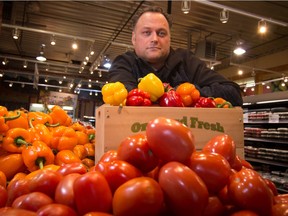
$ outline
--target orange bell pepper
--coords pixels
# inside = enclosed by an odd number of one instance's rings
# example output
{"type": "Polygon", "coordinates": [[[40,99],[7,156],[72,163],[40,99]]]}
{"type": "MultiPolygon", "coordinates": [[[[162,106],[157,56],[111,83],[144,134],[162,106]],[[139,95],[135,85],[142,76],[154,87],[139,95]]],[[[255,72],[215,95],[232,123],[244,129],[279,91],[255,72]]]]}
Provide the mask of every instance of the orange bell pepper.
{"type": "Polygon", "coordinates": [[[78,143],[76,144],[80,145],[83,145],[89,142],[89,138],[87,134],[81,131],[76,131],[76,134],[78,138],[78,143]]]}
{"type": "Polygon", "coordinates": [[[31,140],[31,137],[29,131],[25,129],[21,128],[12,128],[7,131],[6,135],[3,139],[2,146],[3,149],[11,153],[21,153],[24,148],[25,147],[30,144],[31,140]]]}
{"type": "Polygon", "coordinates": [[[34,125],[32,124],[33,120],[32,122],[33,119],[30,119],[29,123],[30,127],[28,130],[31,136],[31,142],[38,141],[36,140],[43,141],[46,145],[50,146],[52,137],[52,135],[49,129],[43,124],[37,123],[39,124],[34,125]]]}
{"type": "Polygon", "coordinates": [[[86,131],[85,132],[88,136],[90,144],[91,143],[95,143],[95,140],[96,132],[95,128],[93,128],[89,126],[87,128],[86,126],[86,131]]]}
{"type": "Polygon", "coordinates": [[[52,107],[49,114],[52,118],[53,122],[53,124],[57,124],[58,123],[63,126],[71,126],[72,124],[72,118],[68,115],[66,111],[61,108],[60,106],[56,105],[52,107]]]}
{"type": "Polygon", "coordinates": [[[181,96],[182,100],[183,103],[185,107],[189,107],[194,106],[199,99],[200,97],[200,93],[198,89],[196,89],[195,85],[192,84],[188,82],[186,82],[181,84],[176,88],[176,92],[181,96]]]}
{"type": "Polygon", "coordinates": [[[215,98],[213,100],[215,101],[217,109],[218,108],[231,108],[233,107],[231,103],[220,97],[215,98]]]}
{"type": "Polygon", "coordinates": [[[8,113],[8,109],[4,106],[0,106],[0,116],[6,116],[8,113]]]}
{"type": "Polygon", "coordinates": [[[21,113],[20,112],[16,112],[18,113],[14,116],[8,116],[8,110],[6,114],[5,113],[4,109],[3,111],[4,108],[0,108],[2,109],[1,113],[5,115],[1,115],[0,116],[0,134],[4,134],[9,130],[9,126],[7,124],[8,121],[11,121],[16,119],[20,117],[21,113]]]}
{"type": "Polygon", "coordinates": [[[27,114],[29,126],[31,127],[30,125],[30,121],[34,127],[35,125],[39,124],[43,124],[47,126],[58,126],[59,124],[59,123],[55,125],[52,125],[53,121],[52,117],[48,114],[41,112],[36,111],[34,112],[28,112],[28,114],[27,114]]]}
{"type": "MultiPolygon", "coordinates": [[[[41,169],[38,169],[34,171],[31,172],[24,177],[27,179],[31,179],[36,175],[43,170],[50,170],[57,171],[60,167],[60,166],[53,164],[49,164],[47,165],[43,165],[45,166],[41,169]]],[[[54,157],[55,159],[55,156],[54,157]]]]}
{"type": "Polygon", "coordinates": [[[44,142],[40,141],[34,141],[31,146],[29,146],[23,149],[22,154],[23,159],[24,163],[27,167],[30,172],[32,172],[39,169],[43,169],[44,165],[53,164],[54,162],[54,155],[51,148],[47,146],[44,142]]]}
{"type": "Polygon", "coordinates": [[[76,132],[71,127],[61,126],[57,126],[59,127],[55,127],[52,131],[51,148],[59,151],[67,149],[72,150],[76,146],[78,142],[78,138],[76,132]]]}
{"type": "Polygon", "coordinates": [[[87,156],[86,151],[84,145],[81,145],[77,144],[73,149],[73,153],[81,160],[85,158],[87,156]]]}
{"type": "Polygon", "coordinates": [[[79,122],[74,122],[70,127],[74,129],[76,131],[86,132],[85,131],[86,129],[84,125],[79,122]]]}
{"type": "Polygon", "coordinates": [[[95,157],[95,145],[90,143],[86,143],[85,145],[84,143],[84,146],[86,153],[87,156],[85,156],[91,159],[94,159],[95,157]]]}
{"type": "Polygon", "coordinates": [[[2,171],[5,175],[8,181],[12,179],[16,173],[24,171],[26,170],[26,167],[23,161],[22,155],[17,153],[15,154],[11,154],[3,156],[0,156],[0,171],[2,171]]]}
{"type": "Polygon", "coordinates": [[[88,170],[95,165],[95,161],[93,159],[87,158],[85,158],[81,160],[82,164],[84,164],[88,169],[88,170]]]}
{"type": "Polygon", "coordinates": [[[8,114],[8,118],[9,116],[13,116],[18,115],[18,112],[20,112],[20,116],[17,118],[13,120],[8,121],[7,124],[9,128],[9,129],[14,128],[21,128],[28,129],[29,127],[27,117],[27,113],[25,111],[19,110],[15,110],[17,111],[9,111],[8,114]]]}
{"type": "Polygon", "coordinates": [[[59,151],[56,155],[54,163],[55,164],[60,166],[65,164],[76,163],[81,163],[81,160],[72,152],[74,151],[68,150],[61,150],[63,151],[59,151]]]}
{"type": "Polygon", "coordinates": [[[7,186],[7,178],[4,172],[0,171],[0,186],[3,186],[5,189],[7,186]]]}

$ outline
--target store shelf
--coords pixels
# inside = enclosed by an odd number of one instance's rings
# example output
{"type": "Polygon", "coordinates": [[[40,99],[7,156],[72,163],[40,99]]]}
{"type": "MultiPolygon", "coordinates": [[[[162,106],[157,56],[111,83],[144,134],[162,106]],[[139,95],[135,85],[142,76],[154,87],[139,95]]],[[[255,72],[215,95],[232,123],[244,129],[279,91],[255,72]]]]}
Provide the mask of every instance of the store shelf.
{"type": "Polygon", "coordinates": [[[245,141],[252,141],[257,142],[272,143],[276,143],[281,144],[288,145],[288,144],[287,140],[276,139],[260,138],[245,137],[244,140],[245,141]]]}
{"type": "Polygon", "coordinates": [[[253,162],[265,164],[270,165],[278,166],[286,168],[288,167],[288,163],[282,162],[276,162],[272,160],[268,160],[260,159],[249,157],[245,157],[245,161],[246,160],[250,162],[253,162]]]}

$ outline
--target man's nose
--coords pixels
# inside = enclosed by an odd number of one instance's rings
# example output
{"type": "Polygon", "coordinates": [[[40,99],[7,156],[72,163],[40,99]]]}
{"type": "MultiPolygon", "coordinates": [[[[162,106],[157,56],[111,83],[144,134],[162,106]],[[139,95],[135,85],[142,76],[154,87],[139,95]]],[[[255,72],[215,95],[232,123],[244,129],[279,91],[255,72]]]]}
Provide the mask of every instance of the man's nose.
{"type": "Polygon", "coordinates": [[[157,32],[152,32],[151,37],[151,39],[154,43],[154,41],[158,41],[158,37],[157,32]]]}

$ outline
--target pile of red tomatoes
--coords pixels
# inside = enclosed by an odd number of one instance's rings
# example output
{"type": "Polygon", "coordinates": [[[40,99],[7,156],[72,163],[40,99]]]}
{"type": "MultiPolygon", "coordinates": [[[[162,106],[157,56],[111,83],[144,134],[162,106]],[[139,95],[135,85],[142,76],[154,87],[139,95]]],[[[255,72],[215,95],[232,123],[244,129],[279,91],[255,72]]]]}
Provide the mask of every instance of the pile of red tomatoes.
{"type": "Polygon", "coordinates": [[[193,131],[174,119],[159,117],[149,122],[146,129],[146,133],[134,135],[125,138],[119,145],[118,149],[106,152],[96,164],[88,170],[84,170],[81,165],[73,164],[67,164],[56,170],[43,169],[28,178],[11,179],[14,183],[8,189],[8,205],[0,209],[0,215],[25,215],[41,215],[58,215],[113,216],[180,216],[184,215],[207,216],[227,215],[232,216],[282,216],[288,214],[288,194],[278,194],[275,185],[270,180],[264,179],[248,162],[236,155],[236,145],[231,137],[223,133],[213,138],[200,150],[196,150],[193,131]]]}

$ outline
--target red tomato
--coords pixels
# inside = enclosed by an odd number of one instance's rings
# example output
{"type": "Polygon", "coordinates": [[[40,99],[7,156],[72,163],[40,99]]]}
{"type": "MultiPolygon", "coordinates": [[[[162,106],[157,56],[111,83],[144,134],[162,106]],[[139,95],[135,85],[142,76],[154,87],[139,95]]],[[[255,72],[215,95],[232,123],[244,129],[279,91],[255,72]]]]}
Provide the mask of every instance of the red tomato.
{"type": "Polygon", "coordinates": [[[283,204],[285,203],[279,204],[281,203],[273,205],[272,210],[272,216],[288,216],[288,204],[283,204]]]}
{"type": "Polygon", "coordinates": [[[0,215],[3,216],[37,216],[36,212],[31,211],[24,209],[17,209],[9,207],[5,207],[0,209],[0,215]]]}
{"type": "Polygon", "coordinates": [[[281,203],[284,204],[288,204],[288,193],[284,194],[279,194],[276,196],[274,196],[274,200],[275,204],[281,203]]]}
{"type": "Polygon", "coordinates": [[[76,162],[74,163],[64,164],[61,166],[60,167],[57,171],[59,173],[64,176],[71,173],[76,173],[83,174],[87,172],[87,169],[83,163],[76,162]]]}
{"type": "Polygon", "coordinates": [[[241,211],[237,211],[231,214],[230,216],[259,216],[259,215],[252,211],[248,210],[239,210],[241,211]]]}
{"type": "Polygon", "coordinates": [[[243,165],[242,164],[240,157],[237,155],[236,154],[235,159],[231,165],[231,168],[237,171],[240,171],[241,170],[243,165]]]}
{"type": "Polygon", "coordinates": [[[222,134],[214,137],[206,143],[202,150],[204,152],[211,152],[218,153],[225,157],[225,159],[230,163],[228,164],[233,165],[236,155],[236,146],[233,139],[228,135],[226,134],[222,134]]]}
{"type": "Polygon", "coordinates": [[[74,192],[73,188],[75,179],[82,175],[78,173],[70,173],[72,174],[67,174],[67,175],[63,177],[57,186],[55,193],[55,202],[66,205],[74,209],[76,209],[76,206],[74,196],[74,192]]]}
{"type": "Polygon", "coordinates": [[[12,207],[14,208],[27,209],[25,210],[35,211],[35,212],[40,208],[45,205],[53,203],[53,199],[47,195],[41,192],[33,192],[17,197],[12,204],[12,207]]]}
{"type": "Polygon", "coordinates": [[[158,160],[153,153],[150,148],[148,144],[147,139],[145,134],[137,134],[135,135],[129,136],[124,139],[120,144],[118,148],[117,154],[119,159],[127,162],[133,165],[140,170],[145,173],[146,173],[152,170],[157,166],[158,162],[158,160]]]}
{"type": "Polygon", "coordinates": [[[18,197],[22,195],[27,194],[30,192],[29,185],[29,180],[24,178],[25,179],[19,179],[14,181],[10,183],[9,184],[7,188],[8,195],[7,206],[11,206],[14,200],[18,197]]]}
{"type": "Polygon", "coordinates": [[[135,215],[140,216],[158,216],[162,209],[164,204],[163,197],[163,193],[159,184],[154,179],[147,177],[139,177],[130,180],[121,185],[115,192],[113,199],[113,216],[131,216],[135,215]]]}
{"type": "Polygon", "coordinates": [[[230,205],[232,204],[228,194],[228,188],[226,184],[218,193],[217,195],[220,201],[225,205],[230,205]]]}
{"type": "Polygon", "coordinates": [[[95,211],[110,212],[112,208],[112,193],[108,183],[104,176],[98,171],[90,171],[78,177],[74,182],[74,193],[75,201],[77,208],[79,214],[83,215],[88,212],[95,211]]]}
{"type": "Polygon", "coordinates": [[[188,127],[176,120],[163,117],[158,117],[148,123],[146,128],[146,132],[148,143],[153,153],[161,160],[166,162],[173,161],[183,162],[183,163],[188,161],[191,155],[195,150],[195,143],[194,136],[191,131],[188,127]]]}
{"type": "Polygon", "coordinates": [[[33,176],[30,180],[29,188],[31,192],[37,191],[40,192],[47,194],[49,196],[54,199],[55,195],[55,191],[58,184],[63,177],[61,174],[54,170],[50,170],[44,169],[42,170],[40,170],[37,174],[33,176]]]}
{"type": "Polygon", "coordinates": [[[162,167],[159,172],[159,183],[164,192],[165,196],[165,201],[168,207],[173,214],[178,216],[185,215],[202,215],[208,203],[209,194],[206,186],[200,177],[193,171],[188,167],[178,162],[169,162],[162,167]]]}
{"type": "Polygon", "coordinates": [[[242,158],[240,158],[242,166],[243,166],[250,169],[254,169],[254,168],[249,162],[242,158]]]}
{"type": "Polygon", "coordinates": [[[191,157],[191,163],[189,167],[203,180],[210,194],[215,194],[217,193],[228,183],[229,177],[231,173],[231,168],[227,160],[221,155],[216,153],[204,152],[194,152],[191,157]]]}
{"type": "Polygon", "coordinates": [[[8,199],[8,193],[6,188],[1,185],[0,186],[0,208],[4,207],[4,205],[5,207],[8,199]]]}
{"type": "Polygon", "coordinates": [[[87,213],[84,215],[82,216],[114,216],[112,214],[101,212],[90,212],[88,213],[87,213]]]}
{"type": "Polygon", "coordinates": [[[224,210],[225,210],[224,206],[221,202],[217,196],[210,196],[208,200],[208,204],[205,209],[203,215],[204,216],[222,216],[224,214],[224,210]]]}
{"type": "Polygon", "coordinates": [[[52,203],[47,205],[46,205],[40,208],[37,212],[37,216],[77,216],[77,215],[76,211],[68,206],[62,204],[52,203]]]}
{"type": "Polygon", "coordinates": [[[229,196],[234,204],[239,207],[243,209],[250,210],[259,214],[263,216],[266,215],[271,215],[272,206],[273,204],[273,195],[271,191],[267,185],[262,177],[256,171],[249,169],[245,168],[234,174],[230,176],[230,180],[228,184],[228,192],[229,196]]]}
{"type": "Polygon", "coordinates": [[[271,190],[274,196],[277,196],[278,195],[278,191],[276,185],[273,183],[275,182],[273,182],[269,179],[264,178],[265,181],[267,185],[271,190]]]}
{"type": "Polygon", "coordinates": [[[133,178],[142,176],[142,173],[135,167],[126,161],[118,160],[108,162],[104,163],[97,163],[94,170],[102,173],[107,181],[110,187],[112,193],[114,193],[117,188],[124,183],[129,180],[133,178]]]}
{"type": "Polygon", "coordinates": [[[108,150],[110,151],[105,152],[101,157],[98,162],[108,162],[113,160],[118,159],[117,152],[117,150],[108,150]]]}

